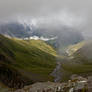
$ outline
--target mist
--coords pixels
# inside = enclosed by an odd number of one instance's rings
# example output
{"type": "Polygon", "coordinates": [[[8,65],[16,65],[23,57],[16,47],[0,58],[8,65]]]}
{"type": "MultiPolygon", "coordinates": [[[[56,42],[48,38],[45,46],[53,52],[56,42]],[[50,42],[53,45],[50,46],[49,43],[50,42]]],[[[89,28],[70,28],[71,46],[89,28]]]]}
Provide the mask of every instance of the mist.
{"type": "Polygon", "coordinates": [[[0,22],[3,23],[5,21],[9,21],[18,19],[17,20],[22,22],[25,23],[25,22],[29,24],[34,25],[37,27],[44,27],[48,28],[49,26],[52,27],[58,28],[64,25],[65,26],[71,27],[77,29],[78,29],[78,31],[82,32],[85,38],[90,38],[92,35],[91,36],[92,30],[91,32],[92,26],[91,28],[92,22],[91,24],[92,15],[91,11],[92,9],[92,5],[91,0],[75,0],[77,1],[71,0],[40,0],[32,0],[28,1],[22,0],[0,0],[0,22]]]}

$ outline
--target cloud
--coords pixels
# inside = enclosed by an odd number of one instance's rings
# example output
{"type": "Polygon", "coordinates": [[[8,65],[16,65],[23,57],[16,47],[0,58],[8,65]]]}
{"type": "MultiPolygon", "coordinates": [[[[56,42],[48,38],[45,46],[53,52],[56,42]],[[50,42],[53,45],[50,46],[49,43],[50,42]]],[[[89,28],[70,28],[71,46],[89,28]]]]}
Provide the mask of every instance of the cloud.
{"type": "Polygon", "coordinates": [[[91,27],[92,23],[91,24],[92,16],[92,12],[91,14],[92,8],[92,1],[90,0],[0,0],[0,22],[1,22],[5,20],[12,19],[16,19],[17,16],[21,16],[25,17],[24,16],[29,18],[33,20],[32,21],[33,25],[35,25],[39,23],[37,22],[41,22],[38,24],[43,24],[44,24],[45,21],[45,25],[47,23],[49,22],[49,24],[55,23],[55,27],[57,25],[61,26],[61,23],[65,24],[67,26],[75,26],[73,27],[77,26],[79,30],[80,28],[86,36],[86,34],[88,35],[92,33],[92,25],[91,27]]]}
{"type": "Polygon", "coordinates": [[[55,0],[6,0],[8,1],[4,0],[0,0],[0,17],[7,17],[20,14],[21,15],[37,16],[46,16],[50,14],[55,14],[63,10],[64,9],[66,9],[73,12],[73,13],[77,13],[75,14],[79,15],[84,12],[88,12],[88,11],[91,6],[90,3],[92,2],[89,0],[57,0],[59,1],[55,0]]]}
{"type": "Polygon", "coordinates": [[[24,23],[25,25],[25,23],[30,25],[31,26],[32,25],[36,27],[36,26],[39,27],[43,27],[46,26],[44,27],[48,26],[46,27],[50,26],[57,27],[64,25],[63,26],[73,27],[77,27],[76,28],[80,26],[81,25],[82,26],[84,24],[85,20],[86,19],[82,16],[77,16],[71,12],[70,12],[66,10],[63,10],[61,11],[56,14],[51,14],[47,16],[34,17],[30,17],[16,16],[19,18],[17,19],[20,23],[24,23]]]}

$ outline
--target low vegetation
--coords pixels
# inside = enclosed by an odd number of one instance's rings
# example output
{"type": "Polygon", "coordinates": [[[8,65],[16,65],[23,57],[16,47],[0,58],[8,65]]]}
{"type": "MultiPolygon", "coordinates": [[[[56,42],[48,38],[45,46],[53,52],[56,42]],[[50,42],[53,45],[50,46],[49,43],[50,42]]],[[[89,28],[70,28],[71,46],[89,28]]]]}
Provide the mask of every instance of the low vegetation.
{"type": "Polygon", "coordinates": [[[69,78],[72,74],[87,75],[92,73],[92,58],[91,57],[92,53],[92,49],[91,51],[92,47],[91,48],[92,44],[92,41],[87,42],[85,41],[83,42],[81,42],[77,44],[69,46],[67,50],[66,49],[67,57],[66,55],[64,60],[63,58],[62,67],[64,70],[65,71],[63,71],[65,75],[63,75],[64,77],[64,79],[69,79],[69,78]],[[88,50],[89,52],[90,53],[87,52],[88,50]]]}
{"type": "MultiPolygon", "coordinates": [[[[1,70],[3,65],[3,70],[4,70],[7,72],[6,70],[7,70],[9,70],[9,72],[14,72],[11,74],[15,73],[14,74],[18,73],[20,78],[23,77],[24,80],[22,81],[27,81],[27,83],[31,83],[30,84],[34,82],[41,81],[48,81],[48,80],[52,81],[53,79],[53,78],[50,74],[56,66],[56,56],[57,58],[56,52],[53,48],[44,42],[39,40],[35,41],[37,40],[24,40],[13,38],[7,38],[1,35],[0,36],[0,68],[1,66],[0,70],[1,70]],[[5,70],[6,67],[7,69],[5,70]]],[[[3,76],[7,74],[5,72],[5,74],[3,76]]],[[[8,74],[7,76],[4,78],[7,78],[8,74]]],[[[16,76],[14,79],[15,80],[16,76]]]]}

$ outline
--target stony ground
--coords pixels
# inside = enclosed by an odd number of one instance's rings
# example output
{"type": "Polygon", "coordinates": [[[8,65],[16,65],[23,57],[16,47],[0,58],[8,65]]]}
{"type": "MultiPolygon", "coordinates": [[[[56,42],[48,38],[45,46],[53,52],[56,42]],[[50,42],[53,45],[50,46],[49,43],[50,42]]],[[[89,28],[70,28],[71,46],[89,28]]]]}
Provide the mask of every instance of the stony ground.
{"type": "Polygon", "coordinates": [[[88,77],[89,78],[84,78],[80,76],[73,75],[71,78],[71,80],[69,80],[69,81],[65,83],[61,83],[47,82],[39,82],[29,86],[27,86],[22,89],[17,90],[14,92],[92,92],[92,76],[88,77]]]}

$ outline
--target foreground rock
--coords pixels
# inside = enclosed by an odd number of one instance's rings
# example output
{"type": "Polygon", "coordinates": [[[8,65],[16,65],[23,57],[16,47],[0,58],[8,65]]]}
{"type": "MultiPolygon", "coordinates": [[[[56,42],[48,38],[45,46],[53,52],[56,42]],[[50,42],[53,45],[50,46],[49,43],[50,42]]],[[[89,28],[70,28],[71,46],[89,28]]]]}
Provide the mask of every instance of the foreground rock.
{"type": "Polygon", "coordinates": [[[39,82],[29,86],[27,86],[22,89],[20,89],[14,92],[92,92],[92,77],[84,78],[80,76],[73,76],[72,76],[70,81],[69,79],[69,81],[65,83],[61,83],[47,82],[39,82]]]}

